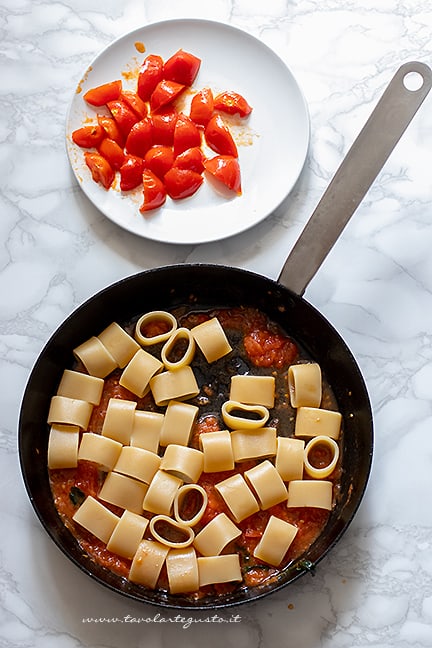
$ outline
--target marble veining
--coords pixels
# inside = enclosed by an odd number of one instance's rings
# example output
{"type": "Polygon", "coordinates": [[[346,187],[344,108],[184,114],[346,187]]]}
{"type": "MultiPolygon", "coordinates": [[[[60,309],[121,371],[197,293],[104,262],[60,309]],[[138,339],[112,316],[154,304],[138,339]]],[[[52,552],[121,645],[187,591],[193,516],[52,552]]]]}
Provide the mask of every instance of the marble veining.
{"type": "Polygon", "coordinates": [[[286,589],[252,605],[221,612],[217,620],[202,612],[176,619],[173,613],[130,602],[93,583],[64,557],[43,531],[24,492],[17,455],[17,422],[22,394],[34,361],[53,331],[74,308],[105,285],[140,270],[173,263],[206,261],[243,267],[276,279],[288,253],[328,182],[398,66],[411,59],[432,63],[432,0],[322,0],[215,0],[211,2],[162,0],[61,0],[0,0],[0,384],[0,511],[2,534],[0,546],[0,646],[7,648],[60,648],[132,646],[216,646],[257,648],[270,645],[303,648],[429,648],[432,644],[432,510],[428,502],[432,486],[432,267],[431,96],[425,102],[347,228],[304,294],[337,328],[350,347],[364,375],[374,411],[376,441],[371,478],[359,511],[344,537],[318,565],[314,577],[307,575],[286,589]],[[289,65],[305,95],[311,116],[311,145],[305,168],[288,201],[269,218],[241,235],[210,244],[177,246],[147,241],[119,229],[89,203],[74,179],[65,150],[65,116],[74,87],[91,59],[114,39],[140,25],[168,18],[203,18],[233,24],[261,39],[289,65]]]}

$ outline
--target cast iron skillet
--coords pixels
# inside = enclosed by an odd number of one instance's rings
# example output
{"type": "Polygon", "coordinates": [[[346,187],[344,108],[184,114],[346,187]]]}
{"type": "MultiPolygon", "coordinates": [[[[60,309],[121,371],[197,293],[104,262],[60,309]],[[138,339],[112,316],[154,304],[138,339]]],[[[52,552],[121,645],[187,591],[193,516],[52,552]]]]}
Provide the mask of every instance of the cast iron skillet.
{"type": "Polygon", "coordinates": [[[215,265],[202,264],[169,266],[146,271],[122,280],[96,294],[72,313],[53,335],[41,353],[31,373],[23,398],[19,424],[19,450],[22,473],[28,494],[35,511],[46,531],[67,557],[92,578],[115,591],[139,601],[173,608],[214,609],[254,600],[285,586],[315,567],[346,530],[360,503],[368,480],[373,453],[373,428],[371,408],[365,384],[354,358],[339,334],[314,307],[301,297],[303,292],[427,94],[432,84],[431,70],[422,63],[408,63],[398,70],[372,115],[339,169],[290,255],[277,282],[244,270],[215,265]],[[72,349],[91,336],[97,334],[113,321],[125,322],[146,311],[171,309],[189,302],[192,294],[196,309],[244,305],[258,308],[283,327],[321,366],[335,394],[344,422],[344,446],[341,495],[322,534],[306,553],[286,568],[277,582],[222,596],[205,598],[195,602],[186,597],[170,595],[140,587],[98,565],[83,552],[56,512],[51,496],[47,467],[48,426],[46,422],[50,399],[56,390],[64,368],[72,365],[72,349]],[[407,90],[404,84],[410,73],[416,73],[423,82],[419,90],[407,90]]]}

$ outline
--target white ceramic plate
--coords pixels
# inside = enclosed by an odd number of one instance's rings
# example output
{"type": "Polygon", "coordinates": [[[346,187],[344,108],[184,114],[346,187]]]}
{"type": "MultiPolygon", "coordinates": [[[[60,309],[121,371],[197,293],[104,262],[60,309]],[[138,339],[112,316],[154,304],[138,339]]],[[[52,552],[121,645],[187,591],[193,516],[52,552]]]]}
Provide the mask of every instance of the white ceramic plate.
{"type": "MultiPolygon", "coordinates": [[[[185,19],[161,22],[142,27],[116,40],[96,57],[84,74],[73,97],[67,117],[67,149],[72,168],[81,187],[92,203],[112,221],[129,231],[152,240],[173,243],[200,243],[218,240],[242,232],[270,215],[289,193],[298,179],[306,158],[309,142],[309,117],[305,100],[291,72],[277,55],[259,40],[236,28],[218,22],[185,19]],[[95,121],[100,108],[94,109],[83,100],[83,94],[91,88],[121,77],[125,89],[135,89],[139,66],[149,53],[158,54],[165,59],[181,48],[201,58],[201,68],[191,90],[197,91],[209,85],[215,93],[224,90],[235,90],[245,97],[254,110],[247,119],[233,125],[233,134],[238,147],[242,181],[242,195],[228,198],[218,193],[206,180],[196,194],[186,199],[174,201],[169,198],[162,208],[141,215],[138,208],[142,202],[142,189],[122,194],[119,188],[105,189],[93,181],[83,159],[83,150],[71,142],[71,133],[85,122],[95,121]],[[142,44],[145,48],[144,53],[139,53],[142,44]]],[[[187,93],[181,107],[187,112],[192,93],[187,93]]]]}

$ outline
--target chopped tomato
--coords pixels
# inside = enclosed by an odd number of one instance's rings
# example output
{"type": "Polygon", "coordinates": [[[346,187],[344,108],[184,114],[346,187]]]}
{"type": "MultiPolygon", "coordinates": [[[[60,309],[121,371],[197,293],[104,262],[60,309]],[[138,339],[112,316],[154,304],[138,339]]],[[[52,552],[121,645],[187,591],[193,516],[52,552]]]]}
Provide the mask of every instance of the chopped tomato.
{"type": "Polygon", "coordinates": [[[212,116],[214,108],[214,103],[212,90],[209,88],[204,88],[195,94],[191,101],[190,114],[192,121],[199,125],[206,126],[212,116]]]}
{"type": "Polygon", "coordinates": [[[196,147],[201,145],[201,134],[195,123],[186,115],[180,113],[176,121],[174,129],[174,136],[173,143],[175,156],[177,156],[181,153],[190,148],[196,147]]]}
{"type": "Polygon", "coordinates": [[[196,146],[188,149],[183,152],[176,157],[173,165],[175,168],[188,169],[201,173],[203,172],[204,168],[203,159],[204,161],[204,155],[200,147],[196,146]]]}
{"type": "Polygon", "coordinates": [[[163,79],[163,59],[157,55],[150,54],[145,59],[138,75],[137,88],[137,92],[140,98],[144,101],[149,101],[152,93],[157,85],[163,79]]]}
{"type": "Polygon", "coordinates": [[[142,158],[131,155],[127,155],[120,169],[120,187],[122,191],[127,191],[136,188],[142,183],[142,179],[144,163],[142,158]]]}
{"type": "Polygon", "coordinates": [[[165,106],[173,102],[184,90],[186,86],[177,82],[165,79],[162,79],[155,88],[150,98],[151,111],[156,111],[165,106]]]}
{"type": "Polygon", "coordinates": [[[191,196],[196,192],[203,182],[203,178],[202,175],[189,169],[181,169],[172,167],[166,174],[164,178],[165,185],[168,195],[175,200],[185,198],[191,196]]]}
{"type": "Polygon", "coordinates": [[[169,169],[173,166],[174,160],[174,154],[171,147],[160,145],[154,145],[145,153],[144,162],[145,168],[150,169],[156,176],[162,180],[169,169]]]}
{"type": "Polygon", "coordinates": [[[130,107],[136,114],[140,120],[147,116],[148,112],[147,105],[136,93],[129,91],[123,91],[120,96],[120,99],[130,107]]]}
{"type": "Polygon", "coordinates": [[[123,149],[115,141],[108,138],[104,138],[101,143],[98,149],[100,154],[108,161],[114,170],[119,170],[124,161],[125,155],[123,149]]]}
{"type": "Polygon", "coordinates": [[[143,202],[140,208],[141,213],[161,207],[166,202],[166,190],[162,180],[149,169],[144,169],[142,178],[143,184],[143,202]]]}
{"type": "Polygon", "coordinates": [[[139,121],[139,118],[133,110],[122,100],[109,101],[107,106],[118,126],[124,138],[127,137],[133,125],[139,121]]]}
{"type": "Polygon", "coordinates": [[[126,152],[132,155],[138,156],[143,158],[152,145],[152,127],[149,118],[145,118],[133,125],[127,137],[125,146],[126,152]]]}
{"type": "Polygon", "coordinates": [[[216,114],[210,120],[205,129],[205,138],[208,145],[211,148],[217,153],[221,155],[229,155],[234,157],[238,157],[237,147],[229,130],[220,115],[216,114]]]}
{"type": "Polygon", "coordinates": [[[154,114],[151,118],[153,133],[153,139],[154,143],[170,146],[173,144],[174,133],[174,129],[178,114],[174,109],[166,112],[154,114]]]}
{"type": "Polygon", "coordinates": [[[102,127],[98,124],[99,125],[91,125],[82,127],[76,130],[72,134],[72,139],[74,143],[83,148],[97,148],[102,141],[104,137],[104,131],[102,127]]]}
{"type": "Polygon", "coordinates": [[[239,114],[241,118],[248,115],[252,112],[252,108],[243,96],[233,91],[226,91],[217,95],[214,99],[214,109],[223,112],[230,114],[239,114]]]}
{"type": "Polygon", "coordinates": [[[253,329],[244,339],[244,347],[249,357],[255,366],[260,366],[265,367],[274,366],[280,368],[293,363],[298,353],[298,349],[295,343],[289,338],[278,333],[273,333],[266,329],[253,329]]]}
{"type": "Polygon", "coordinates": [[[124,138],[119,129],[115,120],[111,117],[104,115],[98,115],[97,118],[99,125],[104,129],[106,136],[110,139],[115,141],[120,146],[124,146],[124,138]]]}
{"type": "Polygon", "coordinates": [[[204,161],[204,166],[205,170],[231,190],[240,195],[241,193],[241,181],[240,166],[237,158],[230,156],[224,156],[220,155],[204,161]]]}
{"type": "Polygon", "coordinates": [[[86,151],[84,154],[86,164],[90,170],[94,181],[101,184],[105,189],[109,189],[113,182],[115,175],[114,171],[108,161],[98,153],[86,151]]]}
{"type": "Polygon", "coordinates": [[[122,80],[116,80],[111,82],[98,86],[87,91],[84,95],[84,99],[90,104],[94,106],[102,106],[111,101],[118,99],[122,89],[122,80]]]}
{"type": "Polygon", "coordinates": [[[180,49],[165,62],[164,67],[164,78],[187,86],[191,86],[197,75],[200,67],[201,61],[199,58],[190,53],[180,49]]]}

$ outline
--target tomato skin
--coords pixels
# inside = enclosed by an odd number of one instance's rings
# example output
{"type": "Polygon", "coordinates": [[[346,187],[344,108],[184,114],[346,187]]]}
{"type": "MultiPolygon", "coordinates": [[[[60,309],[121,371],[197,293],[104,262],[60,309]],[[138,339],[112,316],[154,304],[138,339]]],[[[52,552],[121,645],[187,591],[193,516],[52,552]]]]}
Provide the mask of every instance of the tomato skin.
{"type": "Polygon", "coordinates": [[[101,143],[98,149],[99,153],[110,163],[111,167],[115,170],[119,170],[124,161],[125,155],[122,147],[119,146],[117,142],[108,138],[104,138],[101,143]]]}
{"type": "Polygon", "coordinates": [[[209,88],[204,88],[192,97],[190,112],[190,117],[192,121],[199,125],[206,126],[212,116],[214,109],[214,102],[212,90],[209,88]]]}
{"type": "Polygon", "coordinates": [[[194,171],[198,173],[202,173],[204,169],[204,155],[200,147],[197,146],[187,149],[176,157],[173,166],[176,168],[185,169],[189,169],[194,171]]]}
{"type": "Polygon", "coordinates": [[[229,155],[234,157],[238,157],[237,147],[231,134],[220,115],[216,114],[210,120],[205,129],[205,138],[208,145],[217,153],[221,155],[229,155]]]}
{"type": "Polygon", "coordinates": [[[153,143],[151,121],[147,118],[144,119],[134,124],[131,129],[126,140],[125,149],[128,154],[138,156],[143,158],[153,143]]]}
{"type": "Polygon", "coordinates": [[[146,117],[148,113],[147,105],[136,93],[129,91],[123,91],[120,96],[120,99],[130,108],[134,111],[140,120],[146,117]]]}
{"type": "Polygon", "coordinates": [[[119,98],[122,88],[122,80],[116,80],[111,82],[98,86],[87,91],[83,97],[88,103],[94,106],[103,106],[109,102],[119,98]]]}
{"type": "Polygon", "coordinates": [[[143,186],[143,202],[140,208],[141,213],[153,210],[162,206],[166,200],[166,190],[162,180],[149,169],[144,169],[142,176],[143,186]]]}
{"type": "Polygon", "coordinates": [[[186,51],[180,49],[164,63],[164,78],[187,86],[191,86],[197,75],[202,61],[197,57],[186,51]]]}
{"type": "Polygon", "coordinates": [[[98,115],[97,117],[98,123],[103,129],[106,137],[110,139],[115,141],[119,146],[124,147],[124,138],[119,129],[115,120],[111,117],[103,115],[98,115]]]}
{"type": "Polygon", "coordinates": [[[252,108],[243,96],[233,91],[226,91],[217,95],[214,99],[214,109],[229,114],[239,114],[240,117],[246,117],[252,112],[252,108]]]}
{"type": "Polygon", "coordinates": [[[153,135],[153,141],[155,144],[159,144],[167,146],[171,146],[173,144],[174,132],[174,128],[179,114],[175,110],[171,110],[162,113],[158,113],[151,116],[152,129],[153,135]]]}
{"type": "Polygon", "coordinates": [[[98,153],[95,152],[85,151],[84,156],[86,164],[90,170],[92,177],[95,182],[99,183],[106,189],[110,188],[114,180],[115,175],[114,171],[107,160],[98,153]]]}
{"type": "Polygon", "coordinates": [[[190,148],[201,146],[201,134],[197,126],[187,115],[180,113],[175,123],[173,143],[174,149],[174,154],[176,157],[183,152],[190,148]]]}
{"type": "Polygon", "coordinates": [[[104,131],[102,127],[98,124],[96,125],[92,125],[84,126],[72,132],[72,141],[79,146],[83,148],[97,148],[103,140],[104,136],[104,131]]]}
{"type": "Polygon", "coordinates": [[[204,161],[204,169],[219,181],[223,183],[227,188],[239,195],[241,194],[241,180],[240,167],[237,157],[221,155],[204,161]]]}
{"type": "Polygon", "coordinates": [[[127,137],[133,125],[139,121],[139,118],[133,110],[123,101],[119,100],[115,100],[107,103],[107,106],[111,113],[123,137],[127,137]]]}
{"type": "Polygon", "coordinates": [[[154,112],[171,103],[185,90],[186,86],[170,80],[162,79],[155,88],[150,98],[150,106],[152,111],[154,112]]]}
{"type": "Polygon", "coordinates": [[[203,178],[202,175],[189,169],[181,169],[172,167],[166,174],[164,178],[165,187],[168,194],[174,200],[182,199],[192,195],[196,192],[203,182],[203,178]]]}
{"type": "Polygon", "coordinates": [[[127,155],[120,169],[120,187],[122,191],[127,191],[135,188],[141,185],[144,165],[143,159],[139,157],[131,155],[127,155]]]}
{"type": "Polygon", "coordinates": [[[158,83],[163,79],[163,65],[164,67],[163,59],[157,55],[150,54],[145,59],[138,75],[137,88],[137,95],[144,101],[149,101],[150,97],[158,83]]]}
{"type": "Polygon", "coordinates": [[[173,165],[174,161],[174,154],[171,147],[160,145],[154,145],[146,152],[144,159],[144,164],[145,168],[151,170],[156,176],[162,180],[166,174],[173,165]]]}

